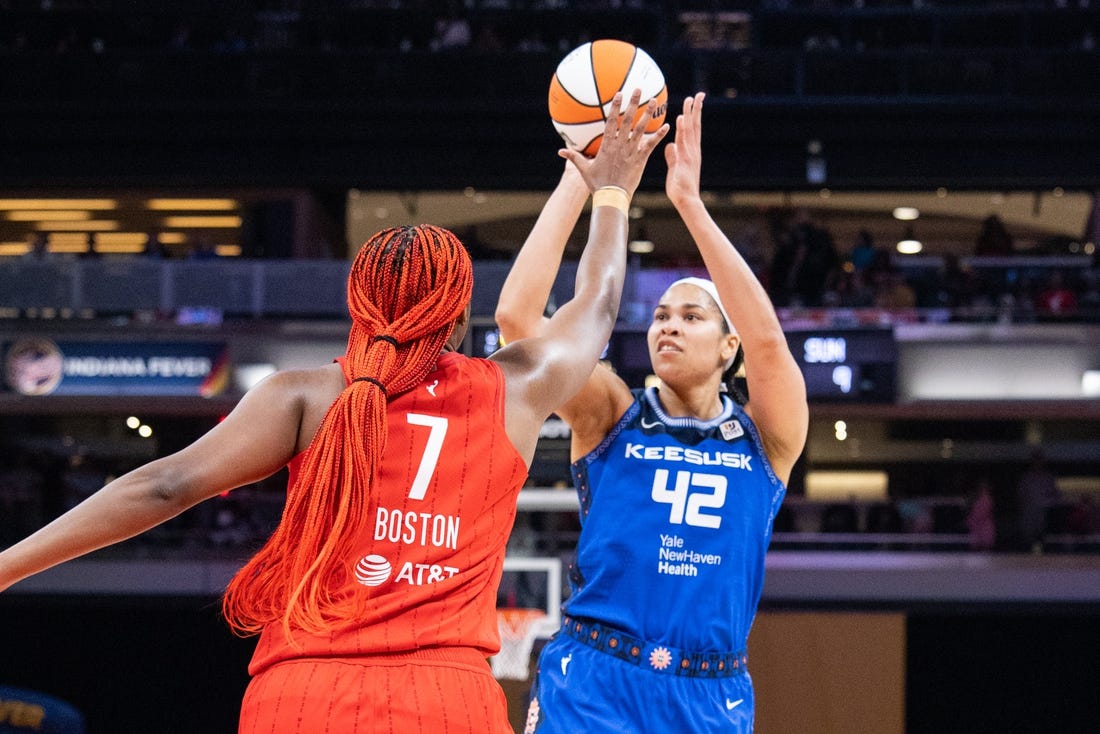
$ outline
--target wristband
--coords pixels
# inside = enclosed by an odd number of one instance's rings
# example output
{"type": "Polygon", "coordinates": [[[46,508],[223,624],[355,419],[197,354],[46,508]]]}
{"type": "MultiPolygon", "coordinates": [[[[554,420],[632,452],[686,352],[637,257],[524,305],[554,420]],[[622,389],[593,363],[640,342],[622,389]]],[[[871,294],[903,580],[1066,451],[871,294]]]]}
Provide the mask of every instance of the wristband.
{"type": "Polygon", "coordinates": [[[611,185],[601,187],[594,192],[592,198],[592,204],[593,208],[608,206],[615,208],[622,212],[624,215],[628,215],[630,201],[630,197],[626,190],[620,187],[611,185]]]}

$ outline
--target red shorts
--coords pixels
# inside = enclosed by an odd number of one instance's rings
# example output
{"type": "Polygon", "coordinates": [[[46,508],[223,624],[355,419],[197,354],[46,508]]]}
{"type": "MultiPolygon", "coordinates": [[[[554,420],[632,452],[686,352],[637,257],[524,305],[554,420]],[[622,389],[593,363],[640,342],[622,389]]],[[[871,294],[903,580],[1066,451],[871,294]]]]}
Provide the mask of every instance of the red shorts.
{"type": "Polygon", "coordinates": [[[239,734],[356,734],[391,733],[512,734],[505,694],[492,675],[486,658],[474,649],[426,650],[406,655],[359,658],[313,658],[281,662],[259,673],[250,683],[243,698],[239,734]]]}

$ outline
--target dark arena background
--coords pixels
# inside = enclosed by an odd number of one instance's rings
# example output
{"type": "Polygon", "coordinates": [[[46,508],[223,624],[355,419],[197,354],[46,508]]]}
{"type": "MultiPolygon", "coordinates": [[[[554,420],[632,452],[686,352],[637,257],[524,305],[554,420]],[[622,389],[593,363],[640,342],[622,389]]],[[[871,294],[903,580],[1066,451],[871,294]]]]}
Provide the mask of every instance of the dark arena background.
{"type": "MultiPolygon", "coordinates": [[[[709,208],[768,288],[810,389],[811,433],[772,536],[763,601],[749,645],[762,734],[1094,733],[1100,721],[1100,273],[1095,252],[1100,221],[1100,5],[1082,0],[758,0],[467,0],[463,2],[0,0],[0,548],[12,544],[123,472],[189,444],[223,417],[250,386],[273,370],[323,364],[342,352],[348,323],[343,294],[349,258],[371,233],[391,224],[429,222],[454,229],[476,258],[473,324],[463,350],[482,357],[500,346],[492,315],[501,282],[562,168],[545,103],[550,78],[563,54],[588,39],[620,38],[645,48],[665,72],[672,120],[686,95],[705,90],[703,183],[709,208]],[[23,367],[37,359],[55,371],[27,382],[23,367]],[[991,497],[991,522],[978,531],[979,497],[991,497]],[[791,257],[797,241],[815,256],[791,257]]],[[[11,704],[22,691],[51,696],[77,709],[89,734],[234,732],[253,642],[232,637],[219,615],[219,591],[279,519],[285,485],[285,473],[207,502],[148,534],[26,580],[0,596],[0,733],[19,730],[11,704]]],[[[522,495],[498,605],[538,608],[554,619],[579,525],[568,469],[568,427],[549,420],[522,495]]],[[[645,332],[654,301],[669,282],[702,266],[663,191],[665,162],[656,154],[631,208],[631,260],[621,313],[606,359],[634,386],[649,376],[645,332]]],[[[530,670],[500,676],[521,732],[530,670]]],[[[583,217],[549,306],[571,297],[571,273],[587,229],[583,217]]],[[[552,623],[528,639],[536,655],[552,623]]]]}

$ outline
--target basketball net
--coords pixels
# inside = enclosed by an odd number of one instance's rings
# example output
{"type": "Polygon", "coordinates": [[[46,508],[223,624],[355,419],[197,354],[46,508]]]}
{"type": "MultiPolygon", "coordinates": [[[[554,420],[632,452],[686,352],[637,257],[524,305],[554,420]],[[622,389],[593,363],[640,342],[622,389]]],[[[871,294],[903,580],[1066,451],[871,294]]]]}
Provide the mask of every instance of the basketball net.
{"type": "Polygon", "coordinates": [[[494,677],[498,679],[527,680],[529,676],[530,660],[534,642],[539,634],[541,626],[539,623],[547,617],[546,610],[533,608],[497,608],[498,625],[501,641],[501,648],[498,654],[489,659],[494,677]]]}

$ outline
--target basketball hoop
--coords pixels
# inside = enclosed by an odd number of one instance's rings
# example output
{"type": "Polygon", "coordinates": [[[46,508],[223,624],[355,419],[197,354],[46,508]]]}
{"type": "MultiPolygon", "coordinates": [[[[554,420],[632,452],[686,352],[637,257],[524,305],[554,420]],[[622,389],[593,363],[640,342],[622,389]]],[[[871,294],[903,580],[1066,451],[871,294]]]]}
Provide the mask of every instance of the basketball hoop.
{"type": "Polygon", "coordinates": [[[535,639],[539,636],[542,627],[540,623],[548,617],[546,610],[534,608],[498,608],[497,612],[501,646],[499,653],[490,659],[493,676],[499,679],[527,680],[530,672],[530,659],[535,639]]]}

